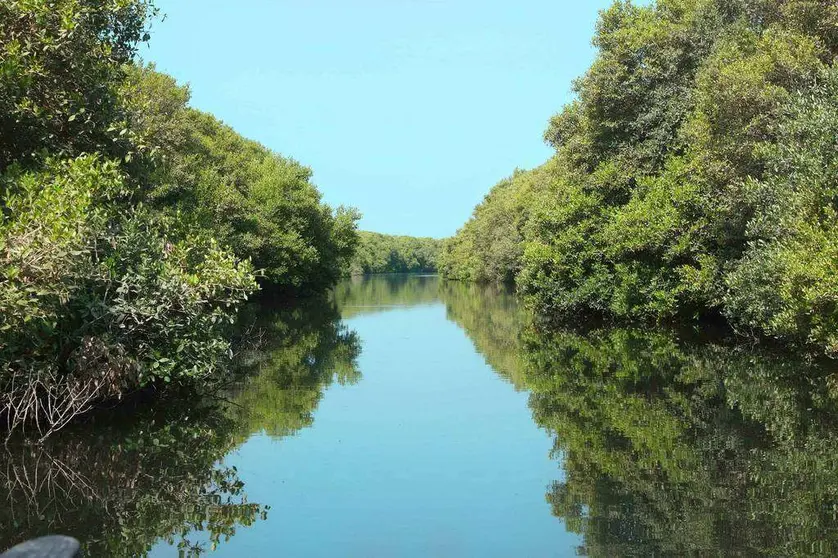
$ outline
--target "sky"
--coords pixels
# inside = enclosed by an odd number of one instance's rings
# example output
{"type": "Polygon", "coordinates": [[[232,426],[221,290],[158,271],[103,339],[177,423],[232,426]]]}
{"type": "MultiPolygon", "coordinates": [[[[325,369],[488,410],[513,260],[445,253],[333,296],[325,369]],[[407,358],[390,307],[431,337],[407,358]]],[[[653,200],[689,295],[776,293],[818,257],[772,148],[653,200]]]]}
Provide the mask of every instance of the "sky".
{"type": "Polygon", "coordinates": [[[491,187],[518,168],[532,168],[546,161],[552,151],[541,140],[549,118],[572,98],[571,81],[584,73],[594,56],[591,40],[598,11],[610,4],[610,0],[514,0],[488,2],[478,0],[155,0],[166,18],[153,24],[151,41],[140,56],[191,87],[193,107],[212,113],[240,133],[312,168],[315,182],[328,204],[354,206],[362,212],[361,229],[391,234],[448,237],[462,226],[491,187]]]}

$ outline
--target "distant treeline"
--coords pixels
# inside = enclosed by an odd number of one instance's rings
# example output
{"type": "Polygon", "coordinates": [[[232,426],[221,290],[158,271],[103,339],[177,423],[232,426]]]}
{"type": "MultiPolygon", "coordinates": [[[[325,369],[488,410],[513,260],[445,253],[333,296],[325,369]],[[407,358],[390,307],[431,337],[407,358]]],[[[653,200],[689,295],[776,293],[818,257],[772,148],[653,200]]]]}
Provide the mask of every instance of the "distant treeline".
{"type": "Polygon", "coordinates": [[[370,232],[359,231],[359,243],[354,256],[345,270],[345,274],[352,275],[388,273],[437,272],[437,260],[443,241],[432,238],[388,235],[370,232]]]}
{"type": "Polygon", "coordinates": [[[440,257],[441,274],[454,279],[513,281],[540,314],[560,319],[593,313],[645,320],[723,315],[738,332],[755,332],[838,355],[838,151],[834,146],[838,131],[838,7],[834,0],[660,0],[642,6],[619,0],[601,14],[593,41],[599,52],[588,72],[574,83],[576,98],[551,120],[544,139],[557,150],[554,157],[536,170],[519,172],[497,185],[477,208],[472,218],[446,245],[440,257]]]}
{"type": "Polygon", "coordinates": [[[324,290],[342,275],[357,245],[357,211],[324,205],[307,167],[244,138],[212,116],[188,107],[189,91],[172,78],[136,61],[136,52],[157,12],[148,0],[6,0],[0,4],[0,416],[12,429],[33,421],[45,436],[94,404],[146,387],[208,390],[226,380],[231,356],[230,329],[241,303],[257,289],[257,280],[286,291],[305,294],[324,290]]]}

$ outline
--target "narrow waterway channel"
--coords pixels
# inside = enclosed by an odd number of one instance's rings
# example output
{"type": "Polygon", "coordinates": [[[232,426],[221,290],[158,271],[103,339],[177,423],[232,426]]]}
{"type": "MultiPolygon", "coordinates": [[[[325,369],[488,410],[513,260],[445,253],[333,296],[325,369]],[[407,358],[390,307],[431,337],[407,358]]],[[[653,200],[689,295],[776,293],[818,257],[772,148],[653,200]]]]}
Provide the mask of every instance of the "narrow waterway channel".
{"type": "Polygon", "coordinates": [[[330,300],[260,311],[263,342],[240,360],[251,373],[220,404],[160,406],[120,418],[99,413],[40,447],[11,445],[0,473],[9,500],[0,519],[2,543],[56,531],[79,537],[90,556],[172,556],[208,553],[220,556],[412,556],[831,555],[838,547],[838,404],[834,369],[789,354],[671,331],[607,327],[576,327],[540,332],[508,290],[441,281],[435,276],[377,276],[343,281],[330,300]]]}
{"type": "MultiPolygon", "coordinates": [[[[386,276],[348,281],[338,287],[336,296],[344,327],[360,341],[356,381],[328,386],[312,416],[312,425],[287,437],[260,430],[224,459],[226,464],[236,467],[250,500],[271,505],[266,521],[258,522],[218,548],[218,555],[357,556],[544,556],[572,550],[582,542],[579,536],[565,532],[563,522],[552,516],[544,495],[549,484],[562,477],[560,468],[550,456],[552,437],[532,421],[525,394],[488,364],[441,298],[438,277],[386,276]]],[[[516,319],[514,300],[507,292],[491,291],[506,313],[498,318],[516,319]]],[[[152,555],[171,555],[162,545],[152,555]]]]}

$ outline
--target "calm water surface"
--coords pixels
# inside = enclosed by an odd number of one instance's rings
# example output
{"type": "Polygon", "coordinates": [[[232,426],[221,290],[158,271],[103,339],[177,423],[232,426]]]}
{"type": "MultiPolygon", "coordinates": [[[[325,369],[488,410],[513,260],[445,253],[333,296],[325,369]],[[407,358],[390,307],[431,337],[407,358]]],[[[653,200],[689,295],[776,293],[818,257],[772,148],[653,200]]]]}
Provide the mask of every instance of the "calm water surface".
{"type": "Polygon", "coordinates": [[[263,308],[256,314],[263,343],[241,355],[248,377],[219,403],[175,404],[124,417],[103,414],[63,434],[43,448],[12,446],[0,474],[9,496],[0,520],[0,544],[43,533],[64,532],[84,540],[90,556],[169,556],[207,554],[222,556],[497,556],[833,555],[838,549],[838,383],[831,367],[755,347],[745,348],[720,341],[696,341],[682,333],[618,328],[569,328],[542,334],[504,289],[441,282],[437,277],[385,276],[345,281],[329,299],[294,308],[263,308]]]}

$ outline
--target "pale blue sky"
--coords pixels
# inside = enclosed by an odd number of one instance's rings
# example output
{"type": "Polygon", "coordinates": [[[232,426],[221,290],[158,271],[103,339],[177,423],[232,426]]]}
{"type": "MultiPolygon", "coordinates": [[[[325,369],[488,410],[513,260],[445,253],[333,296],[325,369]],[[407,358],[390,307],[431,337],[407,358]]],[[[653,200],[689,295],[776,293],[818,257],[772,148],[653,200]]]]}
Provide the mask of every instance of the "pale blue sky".
{"type": "Polygon", "coordinates": [[[452,235],[470,215],[473,208],[495,183],[518,168],[536,167],[551,155],[541,138],[548,118],[569,100],[571,81],[587,69],[594,55],[590,42],[598,11],[610,4],[610,0],[559,1],[529,0],[494,2],[465,0],[157,0],[167,19],[155,24],[150,45],[142,57],[191,86],[193,107],[211,112],[244,135],[310,166],[327,203],[357,206],[364,215],[360,228],[386,233],[442,237],[452,235]]]}

